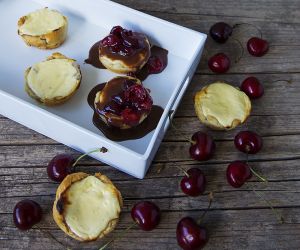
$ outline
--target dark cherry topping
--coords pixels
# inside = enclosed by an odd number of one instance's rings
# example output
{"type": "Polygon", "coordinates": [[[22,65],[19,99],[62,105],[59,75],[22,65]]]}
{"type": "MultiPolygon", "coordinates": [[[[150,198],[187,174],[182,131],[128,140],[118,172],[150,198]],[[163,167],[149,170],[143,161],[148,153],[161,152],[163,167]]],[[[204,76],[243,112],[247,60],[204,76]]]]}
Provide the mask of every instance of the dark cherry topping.
{"type": "Polygon", "coordinates": [[[117,77],[108,82],[106,86],[103,89],[101,95],[101,103],[96,103],[95,107],[97,112],[105,117],[109,125],[117,127],[121,127],[122,123],[124,123],[132,127],[138,125],[143,114],[144,115],[148,115],[152,109],[153,101],[147,89],[143,87],[143,85],[139,83],[137,79],[124,77],[117,77]]]}
{"type": "Polygon", "coordinates": [[[100,48],[102,53],[105,54],[112,56],[111,54],[117,54],[123,56],[131,56],[136,53],[140,52],[142,50],[147,47],[148,47],[149,50],[149,46],[146,41],[146,37],[142,34],[128,30],[125,29],[120,26],[116,26],[111,29],[111,30],[109,35],[104,38],[100,41],[100,48]],[[110,50],[111,53],[109,53],[110,50]]]}

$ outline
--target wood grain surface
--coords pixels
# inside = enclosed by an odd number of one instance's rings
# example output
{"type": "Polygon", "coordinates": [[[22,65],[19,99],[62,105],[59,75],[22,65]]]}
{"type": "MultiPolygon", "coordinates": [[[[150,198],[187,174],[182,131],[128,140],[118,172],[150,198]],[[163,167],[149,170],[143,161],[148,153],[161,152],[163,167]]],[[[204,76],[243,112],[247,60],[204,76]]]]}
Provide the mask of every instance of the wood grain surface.
{"type": "MultiPolygon", "coordinates": [[[[162,220],[157,229],[147,233],[135,228],[127,232],[125,237],[114,242],[108,249],[179,249],[176,242],[176,223],[184,216],[199,217],[208,205],[208,191],[214,191],[214,200],[212,208],[203,221],[209,232],[209,241],[205,249],[267,249],[300,249],[300,72],[300,1],[296,0],[221,0],[202,1],[198,0],[150,0],[146,1],[130,0],[118,0],[117,2],[195,30],[207,33],[211,25],[218,21],[225,21],[232,25],[236,23],[250,23],[260,28],[271,45],[269,53],[261,58],[254,58],[245,51],[243,58],[237,63],[233,63],[229,72],[223,75],[215,75],[207,68],[207,59],[216,52],[224,52],[229,54],[233,61],[241,52],[239,46],[231,38],[225,45],[219,45],[208,38],[202,60],[174,118],[174,123],[178,130],[170,129],[160,147],[148,174],[144,180],[138,180],[90,158],[81,161],[78,170],[92,173],[100,171],[112,179],[125,198],[124,208],[118,228],[104,240],[90,243],[79,243],[66,236],[55,224],[50,213],[57,185],[48,179],[45,167],[51,158],[59,153],[70,153],[77,157],[79,153],[4,117],[0,118],[0,249],[64,249],[44,232],[51,232],[56,238],[75,249],[97,249],[110,238],[116,237],[131,224],[130,210],[134,203],[141,200],[151,200],[158,204],[162,211],[162,220]],[[254,101],[252,114],[246,124],[230,132],[214,132],[204,127],[196,118],[193,107],[193,95],[206,84],[219,80],[224,80],[238,87],[242,80],[249,75],[258,76],[265,88],[265,94],[260,100],[254,101]],[[225,173],[228,163],[236,159],[244,160],[245,156],[234,148],[233,138],[237,132],[246,128],[253,130],[263,136],[264,146],[261,152],[248,158],[251,166],[260,173],[268,178],[268,183],[262,183],[254,177],[240,189],[235,189],[227,184],[225,173]],[[35,229],[23,232],[16,229],[12,220],[12,213],[14,205],[23,198],[33,199],[40,203],[44,211],[44,216],[40,226],[43,230],[35,229]],[[198,130],[206,131],[216,139],[217,150],[215,156],[207,162],[195,162],[188,155],[189,143],[185,140],[198,130]],[[208,182],[206,194],[196,198],[187,197],[180,191],[179,184],[183,174],[176,166],[186,169],[197,166],[206,174],[208,182]],[[267,198],[284,217],[285,223],[280,225],[266,203],[257,197],[251,189],[256,190],[267,198]],[[291,80],[292,84],[277,80],[291,80]]],[[[234,31],[233,37],[245,43],[248,38],[258,34],[255,28],[246,25],[234,31]]]]}

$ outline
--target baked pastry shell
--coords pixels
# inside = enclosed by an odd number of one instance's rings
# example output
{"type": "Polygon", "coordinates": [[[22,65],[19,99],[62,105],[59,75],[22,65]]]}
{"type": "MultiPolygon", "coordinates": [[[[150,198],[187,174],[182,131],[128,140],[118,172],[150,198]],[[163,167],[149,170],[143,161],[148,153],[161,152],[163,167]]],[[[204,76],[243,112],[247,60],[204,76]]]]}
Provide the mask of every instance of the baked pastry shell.
{"type": "MultiPolygon", "coordinates": [[[[81,172],[77,172],[79,173],[74,173],[67,176],[61,183],[57,189],[56,193],[56,197],[54,202],[52,211],[54,220],[61,230],[71,237],[79,241],[87,242],[88,241],[94,241],[104,237],[106,235],[113,231],[116,226],[118,222],[119,218],[114,219],[109,222],[104,230],[95,238],[88,238],[88,239],[80,237],[74,233],[72,231],[67,225],[65,221],[63,213],[59,213],[57,207],[57,203],[66,190],[74,183],[84,179],[91,175],[81,172]]],[[[102,181],[104,183],[113,187],[114,194],[118,199],[121,209],[123,204],[123,202],[121,194],[108,177],[100,173],[95,173],[95,177],[102,181]]]]}
{"type": "MultiPolygon", "coordinates": [[[[65,103],[68,100],[74,95],[79,87],[80,87],[82,76],[80,69],[80,67],[77,63],[76,67],[77,66],[80,73],[80,79],[77,80],[76,85],[77,85],[75,89],[66,96],[62,96],[50,99],[42,99],[32,91],[28,83],[27,78],[28,75],[31,69],[31,67],[27,68],[25,72],[25,90],[30,97],[43,104],[47,106],[53,106],[65,103]]],[[[73,62],[71,63],[76,62],[74,59],[71,59],[59,53],[54,53],[45,60],[47,61],[55,59],[68,59],[68,61],[73,62]]]]}
{"type": "Polygon", "coordinates": [[[20,27],[25,23],[27,16],[22,16],[18,21],[18,33],[22,38],[28,46],[32,46],[36,47],[40,49],[53,49],[58,47],[62,44],[63,44],[66,39],[67,35],[68,27],[68,21],[67,17],[63,16],[64,21],[64,25],[59,28],[52,31],[48,33],[40,35],[36,35],[21,34],[19,30],[20,27]]]}
{"type": "MultiPolygon", "coordinates": [[[[200,121],[205,125],[210,128],[214,130],[231,130],[242,124],[246,122],[246,121],[250,115],[251,111],[251,102],[249,98],[248,97],[249,102],[247,106],[245,106],[245,115],[243,119],[241,120],[237,119],[233,119],[231,125],[226,127],[221,124],[216,117],[208,115],[209,116],[204,116],[202,108],[201,99],[206,96],[209,85],[207,85],[195,94],[194,99],[194,106],[196,114],[200,121]]],[[[214,82],[217,83],[226,83],[224,82],[214,82]]]]}

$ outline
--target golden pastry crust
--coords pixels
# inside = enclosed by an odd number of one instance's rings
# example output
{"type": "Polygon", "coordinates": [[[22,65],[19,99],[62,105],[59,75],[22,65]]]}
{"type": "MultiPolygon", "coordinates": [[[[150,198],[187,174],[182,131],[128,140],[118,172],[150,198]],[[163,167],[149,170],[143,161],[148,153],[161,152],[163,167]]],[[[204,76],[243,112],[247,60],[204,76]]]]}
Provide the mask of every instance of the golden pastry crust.
{"type": "MultiPolygon", "coordinates": [[[[243,124],[247,119],[250,115],[251,111],[251,102],[247,95],[243,92],[238,89],[234,88],[235,90],[240,92],[239,94],[243,96],[245,103],[240,103],[241,107],[244,111],[244,116],[240,119],[232,118],[231,124],[226,126],[225,126],[219,122],[218,117],[217,117],[210,115],[205,115],[203,111],[203,105],[202,100],[209,97],[208,96],[208,88],[213,84],[224,84],[229,85],[226,83],[220,82],[216,82],[204,87],[199,91],[195,94],[194,101],[194,106],[196,114],[201,122],[207,126],[215,130],[229,130],[233,129],[239,125],[243,124]]],[[[228,114],[229,116],[232,114],[228,114]]]]}
{"type": "MultiPolygon", "coordinates": [[[[79,236],[72,232],[68,226],[65,222],[64,215],[58,211],[58,206],[57,204],[66,190],[74,183],[81,180],[91,175],[81,172],[77,172],[79,173],[74,173],[67,176],[59,186],[56,192],[56,197],[53,206],[53,217],[56,223],[62,231],[64,231],[66,234],[79,241],[94,241],[99,239],[103,237],[109,233],[114,230],[118,222],[118,218],[112,220],[107,224],[106,229],[99,234],[96,238],[87,238],[89,239],[79,237],[79,236]]],[[[104,183],[113,187],[114,194],[118,199],[121,209],[123,205],[123,202],[121,194],[108,177],[100,173],[95,173],[95,177],[102,181],[104,183]]]]}
{"type": "Polygon", "coordinates": [[[28,75],[31,69],[31,67],[27,68],[25,72],[25,90],[30,97],[47,106],[51,106],[58,105],[64,103],[74,95],[76,91],[80,86],[81,81],[82,77],[80,69],[80,67],[76,62],[76,60],[72,59],[69,58],[61,54],[56,52],[57,53],[54,53],[45,60],[48,61],[55,59],[67,59],[70,63],[71,61],[78,70],[80,75],[80,78],[76,80],[75,87],[69,94],[65,96],[61,96],[50,99],[44,98],[46,99],[43,99],[34,93],[30,87],[28,83],[28,75]]]}
{"type": "Polygon", "coordinates": [[[60,27],[52,31],[45,34],[39,35],[34,35],[24,34],[20,31],[20,27],[26,22],[27,16],[23,16],[19,19],[17,24],[18,26],[18,35],[20,35],[27,45],[36,47],[40,49],[53,49],[58,47],[62,44],[63,44],[66,39],[68,30],[68,18],[62,15],[64,20],[64,24],[60,27]]]}
{"type": "Polygon", "coordinates": [[[139,60],[134,64],[130,65],[126,63],[126,57],[124,57],[124,60],[114,59],[107,57],[109,56],[99,54],[99,58],[100,62],[104,65],[104,67],[113,72],[120,74],[126,74],[132,72],[136,72],[143,68],[143,67],[147,62],[150,56],[150,43],[148,39],[149,38],[145,38],[148,46],[148,49],[139,53],[139,60]]]}

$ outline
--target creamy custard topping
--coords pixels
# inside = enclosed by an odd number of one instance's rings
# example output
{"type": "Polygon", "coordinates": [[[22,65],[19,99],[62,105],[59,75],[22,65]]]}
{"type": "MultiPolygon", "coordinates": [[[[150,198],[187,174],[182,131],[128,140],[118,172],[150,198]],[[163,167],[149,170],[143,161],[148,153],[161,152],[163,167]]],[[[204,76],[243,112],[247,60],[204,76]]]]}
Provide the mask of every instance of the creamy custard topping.
{"type": "Polygon", "coordinates": [[[66,59],[52,59],[52,60],[41,62],[36,64],[32,66],[28,74],[27,79],[28,84],[31,89],[36,95],[42,99],[52,99],[56,97],[67,96],[74,91],[78,84],[78,80],[80,79],[80,72],[78,66],[73,61],[66,59]]]}
{"type": "Polygon", "coordinates": [[[67,191],[67,197],[68,201],[64,208],[65,219],[66,223],[73,233],[83,238],[87,238],[92,239],[97,237],[107,226],[110,220],[118,218],[121,209],[117,194],[113,187],[104,183],[94,176],[89,176],[80,181],[73,183],[67,191]]]}
{"type": "Polygon", "coordinates": [[[23,25],[19,27],[19,32],[22,34],[30,35],[35,36],[46,34],[51,32],[65,25],[65,20],[62,14],[57,11],[53,10],[49,10],[48,8],[44,8],[39,10],[38,10],[28,14],[25,21],[23,25]]]}
{"type": "Polygon", "coordinates": [[[250,108],[251,104],[249,99],[245,93],[228,84],[222,83],[215,83],[210,85],[206,90],[206,94],[201,100],[201,105],[203,113],[205,117],[211,116],[217,119],[219,123],[225,127],[228,127],[232,125],[233,120],[238,119],[236,120],[244,121],[245,117],[247,117],[247,112],[250,108]]]}

